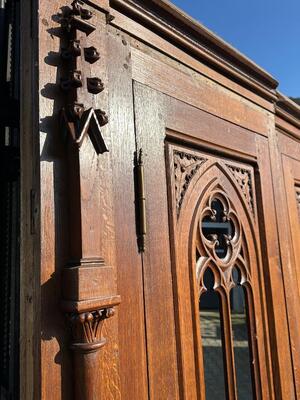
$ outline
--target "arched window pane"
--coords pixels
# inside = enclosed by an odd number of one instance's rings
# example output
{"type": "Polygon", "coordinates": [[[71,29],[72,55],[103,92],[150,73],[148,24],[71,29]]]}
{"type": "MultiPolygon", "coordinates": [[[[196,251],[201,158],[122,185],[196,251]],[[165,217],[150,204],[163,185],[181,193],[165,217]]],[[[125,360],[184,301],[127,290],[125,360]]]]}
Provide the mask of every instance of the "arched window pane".
{"type": "Polygon", "coordinates": [[[248,332],[248,320],[246,308],[245,295],[244,289],[240,284],[240,280],[239,271],[234,267],[232,275],[235,285],[231,292],[230,298],[231,306],[231,318],[233,337],[233,341],[235,364],[236,377],[238,396],[238,400],[249,400],[253,399],[252,383],[250,351],[248,332]]]}
{"type": "Polygon", "coordinates": [[[206,394],[206,399],[210,399],[221,400],[226,399],[226,393],[224,377],[224,371],[223,340],[223,336],[220,312],[220,303],[218,294],[213,290],[214,282],[213,272],[208,268],[205,272],[204,277],[204,284],[207,290],[206,292],[202,294],[199,302],[200,312],[201,332],[203,353],[206,394]]]}

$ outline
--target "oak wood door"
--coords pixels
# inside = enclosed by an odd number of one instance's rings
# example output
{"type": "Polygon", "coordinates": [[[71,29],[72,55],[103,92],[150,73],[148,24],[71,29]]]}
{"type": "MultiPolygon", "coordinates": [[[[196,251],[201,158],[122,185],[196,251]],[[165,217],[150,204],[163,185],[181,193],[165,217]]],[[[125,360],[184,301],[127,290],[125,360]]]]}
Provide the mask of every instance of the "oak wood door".
{"type": "Polygon", "coordinates": [[[293,138],[284,132],[278,130],[276,134],[276,139],[274,147],[275,150],[272,155],[274,176],[277,177],[274,188],[276,198],[278,219],[278,228],[282,258],[283,274],[288,315],[290,343],[291,343],[290,350],[292,358],[296,397],[299,398],[300,394],[300,362],[299,358],[300,344],[299,326],[300,326],[299,308],[300,272],[300,213],[299,208],[300,176],[300,144],[299,139],[293,138]]]}
{"type": "Polygon", "coordinates": [[[295,282],[299,293],[300,275],[300,159],[295,159],[284,154],[282,157],[285,186],[287,203],[291,233],[291,241],[293,250],[293,254],[295,269],[296,282],[295,282]]]}
{"type": "MultiPolygon", "coordinates": [[[[262,261],[262,240],[270,213],[264,212],[267,193],[271,186],[266,138],[218,118],[134,81],[134,95],[137,150],[143,149],[144,164],[147,231],[145,252],[142,253],[149,395],[151,399],[262,399],[273,399],[273,390],[265,286],[267,260],[262,261]]],[[[264,238],[264,255],[268,246],[264,238]]],[[[272,209],[272,200],[267,209],[272,209]]]]}

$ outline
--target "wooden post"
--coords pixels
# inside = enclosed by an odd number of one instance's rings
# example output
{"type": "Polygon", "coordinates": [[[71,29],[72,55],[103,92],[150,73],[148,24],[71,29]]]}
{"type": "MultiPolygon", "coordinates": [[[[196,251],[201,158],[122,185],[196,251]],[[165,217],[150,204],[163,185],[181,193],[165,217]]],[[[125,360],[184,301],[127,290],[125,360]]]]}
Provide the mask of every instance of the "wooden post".
{"type": "Polygon", "coordinates": [[[72,1],[72,7],[64,9],[61,19],[63,34],[61,42],[61,57],[64,61],[62,69],[61,89],[65,92],[66,102],[61,114],[61,121],[67,137],[69,216],[69,261],[63,271],[63,296],[62,307],[71,325],[72,339],[70,346],[73,352],[74,380],[75,400],[97,400],[101,398],[100,350],[107,341],[102,335],[104,321],[114,315],[114,307],[119,304],[120,298],[115,292],[114,273],[113,268],[107,265],[100,254],[101,228],[95,215],[99,209],[102,200],[97,179],[106,179],[99,176],[102,155],[109,151],[102,134],[102,127],[108,123],[108,119],[104,111],[95,107],[98,103],[96,97],[101,95],[105,88],[101,77],[92,75],[92,64],[102,62],[100,52],[89,40],[89,35],[96,30],[97,21],[93,21],[95,14],[82,1],[72,1]]]}

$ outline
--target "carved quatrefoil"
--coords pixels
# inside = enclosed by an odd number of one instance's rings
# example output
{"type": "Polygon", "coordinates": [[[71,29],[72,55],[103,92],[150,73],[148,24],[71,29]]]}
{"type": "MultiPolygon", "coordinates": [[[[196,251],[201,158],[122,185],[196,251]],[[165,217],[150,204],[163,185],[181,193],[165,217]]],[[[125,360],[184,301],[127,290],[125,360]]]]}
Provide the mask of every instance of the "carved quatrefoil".
{"type": "Polygon", "coordinates": [[[223,191],[213,191],[210,195],[204,208],[201,214],[200,225],[200,234],[205,252],[209,258],[213,258],[220,266],[226,266],[230,263],[234,262],[240,252],[241,244],[241,228],[239,220],[236,213],[233,209],[227,196],[223,191]]]}

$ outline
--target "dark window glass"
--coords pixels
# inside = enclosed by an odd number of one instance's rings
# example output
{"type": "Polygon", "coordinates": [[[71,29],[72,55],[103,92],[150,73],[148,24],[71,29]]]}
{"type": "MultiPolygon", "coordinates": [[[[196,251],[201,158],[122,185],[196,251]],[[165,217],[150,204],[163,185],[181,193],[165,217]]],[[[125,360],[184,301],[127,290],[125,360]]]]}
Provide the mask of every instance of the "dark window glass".
{"type": "Polygon", "coordinates": [[[226,399],[226,391],[225,387],[224,374],[223,339],[222,325],[220,313],[220,303],[218,294],[213,290],[214,282],[214,277],[212,272],[209,268],[205,271],[204,280],[204,284],[207,290],[206,292],[202,294],[199,302],[200,312],[201,331],[204,365],[206,393],[206,399],[222,400],[226,399]]]}
{"type": "Polygon", "coordinates": [[[232,275],[235,285],[231,292],[230,298],[231,306],[231,318],[233,337],[233,342],[235,362],[236,379],[237,383],[238,399],[241,400],[248,400],[253,399],[252,382],[249,345],[248,330],[248,320],[246,307],[245,294],[244,288],[240,285],[240,272],[234,267],[232,275]]]}

